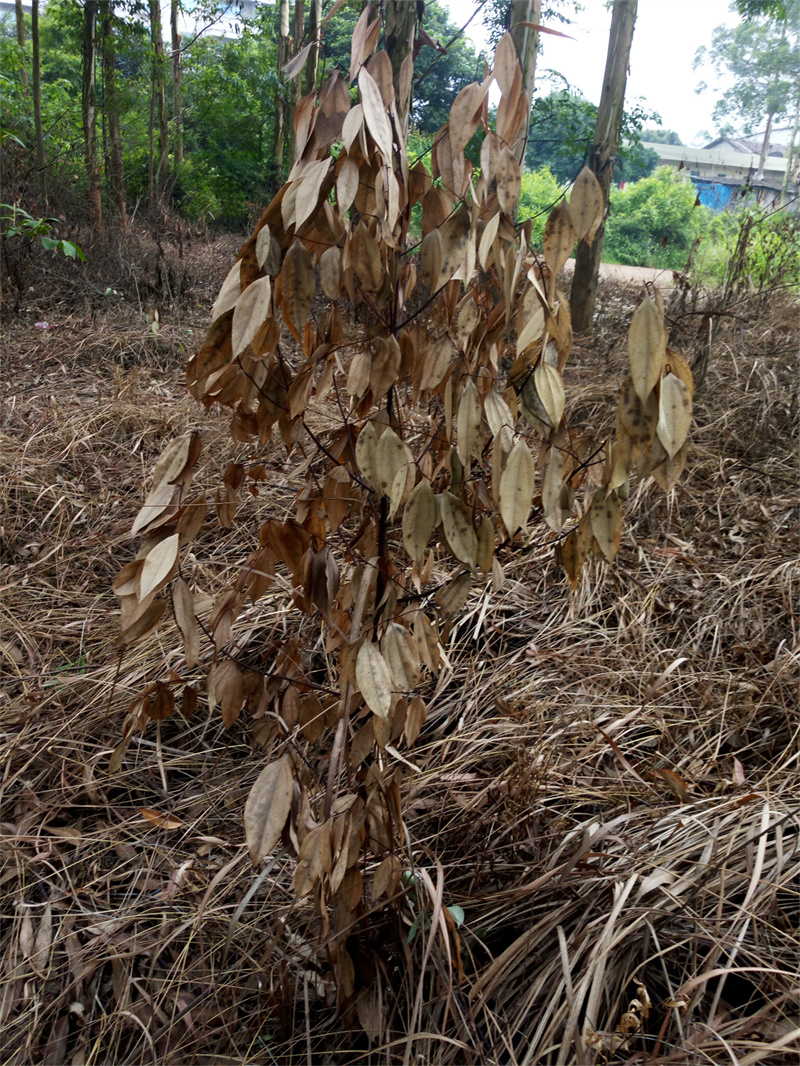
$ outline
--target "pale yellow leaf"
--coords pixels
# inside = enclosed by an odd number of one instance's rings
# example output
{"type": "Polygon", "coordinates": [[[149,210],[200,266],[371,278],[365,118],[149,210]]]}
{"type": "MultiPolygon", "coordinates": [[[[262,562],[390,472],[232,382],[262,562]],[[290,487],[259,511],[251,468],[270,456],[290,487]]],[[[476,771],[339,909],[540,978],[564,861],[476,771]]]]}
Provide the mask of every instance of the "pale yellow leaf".
{"type": "Polygon", "coordinates": [[[357,439],[355,453],[358,466],[364,480],[369,487],[377,492],[379,488],[376,464],[376,457],[378,441],[377,434],[373,423],[369,422],[361,431],[357,439]]]}
{"type": "Polygon", "coordinates": [[[241,260],[237,260],[226,277],[214,304],[212,310],[212,322],[234,307],[241,293],[241,260]]]}
{"type": "Polygon", "coordinates": [[[358,190],[359,180],[359,169],[356,160],[348,155],[343,162],[336,179],[336,197],[340,212],[345,215],[353,203],[358,190]]]}
{"type": "Polygon", "coordinates": [[[252,787],[245,805],[244,816],[245,837],[251,859],[254,864],[261,862],[274,848],[280,840],[281,834],[291,809],[294,773],[291,757],[287,754],[277,761],[266,766],[252,787]]]}
{"type": "Polygon", "coordinates": [[[469,471],[470,463],[476,447],[481,418],[481,408],[479,395],[473,379],[467,379],[462,390],[458,408],[457,423],[457,452],[466,471],[469,471]]]}
{"type": "Polygon", "coordinates": [[[542,359],[537,366],[534,375],[535,384],[537,393],[551,426],[555,427],[559,425],[564,412],[566,399],[563,381],[557,368],[542,359]]]}
{"type": "Polygon", "coordinates": [[[615,495],[611,494],[604,497],[601,490],[594,501],[590,512],[591,530],[604,556],[611,562],[615,556],[619,548],[621,536],[622,512],[618,501],[615,495]]]}
{"type": "Polygon", "coordinates": [[[356,681],[367,705],[379,718],[388,721],[391,708],[393,687],[391,674],[387,663],[377,645],[366,639],[360,647],[356,660],[356,681]]]}
{"type": "Polygon", "coordinates": [[[392,429],[388,427],[378,441],[376,449],[375,469],[379,488],[382,494],[390,496],[395,479],[399,473],[407,469],[407,458],[405,448],[402,441],[392,429]]]}
{"type": "Polygon", "coordinates": [[[664,366],[666,348],[662,316],[651,297],[646,297],[634,313],[628,335],[628,349],[633,387],[644,404],[660,379],[664,366]]]}
{"type": "Polygon", "coordinates": [[[458,498],[449,492],[445,492],[439,497],[443,532],[449,546],[456,558],[474,570],[477,564],[477,552],[478,546],[476,533],[465,507],[458,498]]]}
{"type": "Polygon", "coordinates": [[[434,493],[428,480],[423,478],[410,495],[404,509],[402,523],[403,541],[406,552],[415,562],[419,563],[436,525],[436,505],[434,493]]]}
{"type": "Polygon", "coordinates": [[[672,372],[660,380],[659,412],[657,434],[671,460],[680,450],[687,438],[691,424],[692,402],[689,390],[684,382],[672,372]]]}
{"type": "Polygon", "coordinates": [[[526,529],[535,485],[535,463],[528,447],[522,440],[518,440],[508,458],[500,480],[500,512],[510,536],[514,535],[518,529],[526,529]]]}
{"type": "Polygon", "coordinates": [[[416,643],[409,630],[396,622],[390,622],[381,641],[381,650],[388,666],[395,689],[406,692],[415,688],[419,681],[421,665],[416,643]]]}
{"type": "Polygon", "coordinates": [[[144,599],[159,588],[171,573],[178,559],[180,535],[175,533],[154,546],[145,558],[138,580],[137,595],[140,601],[144,599]]]}
{"type": "Polygon", "coordinates": [[[497,437],[505,426],[511,430],[514,430],[515,420],[506,402],[493,388],[484,396],[484,411],[493,437],[497,437]]]}
{"type": "Polygon", "coordinates": [[[362,68],[358,74],[358,81],[365,122],[383,158],[383,162],[387,165],[392,165],[392,132],[386,109],[378,85],[366,69],[362,68]]]}
{"type": "Polygon", "coordinates": [[[235,306],[232,323],[232,349],[234,357],[239,356],[252,341],[269,316],[271,289],[270,277],[266,276],[252,282],[240,296],[235,306]]]}
{"type": "Polygon", "coordinates": [[[585,237],[590,244],[602,220],[604,208],[602,190],[596,176],[588,167],[584,166],[573,185],[570,196],[570,216],[578,241],[585,237]]]}

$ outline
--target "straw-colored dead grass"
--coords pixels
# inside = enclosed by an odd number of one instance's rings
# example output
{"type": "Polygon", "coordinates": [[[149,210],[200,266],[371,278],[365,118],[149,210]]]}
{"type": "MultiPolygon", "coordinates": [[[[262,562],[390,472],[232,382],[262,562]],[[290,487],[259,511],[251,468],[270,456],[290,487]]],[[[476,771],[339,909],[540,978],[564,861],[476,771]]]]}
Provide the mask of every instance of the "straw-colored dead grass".
{"type": "MultiPolygon", "coordinates": [[[[121,656],[116,649],[116,604],[108,586],[130,549],[126,537],[148,471],[165,441],[192,424],[204,426],[208,487],[230,451],[225,420],[202,415],[183,395],[180,346],[193,344],[188,327],[66,327],[47,336],[12,330],[2,416],[3,552],[0,651],[3,661],[2,703],[0,1019],[5,1063],[411,1063],[564,1064],[600,1062],[780,1064],[797,1061],[800,1033],[800,722],[798,691],[797,307],[786,301],[768,310],[743,302],[723,330],[696,418],[689,475],[671,499],[639,485],[617,565],[593,564],[576,594],[563,584],[543,535],[523,554],[505,557],[505,588],[476,590],[448,645],[449,668],[428,693],[429,718],[406,775],[406,828],[416,873],[393,907],[369,904],[347,947],[357,967],[355,1001],[338,1012],[326,941],[308,903],[293,899],[290,856],[281,849],[263,870],[252,870],[243,845],[241,805],[265,757],[201,712],[188,722],[175,715],[134,740],[121,770],[110,778],[106,768],[129,700],[178,660],[169,628],[121,656]],[[443,931],[443,907],[463,908],[459,959],[443,931]],[[411,921],[427,907],[416,936],[407,944],[411,921]]],[[[575,404],[599,423],[611,412],[606,385],[621,365],[631,293],[606,291],[602,333],[593,347],[576,350],[571,381],[575,404]]],[[[217,587],[248,550],[247,533],[235,530],[225,539],[199,540],[192,563],[205,589],[217,587]]],[[[245,619],[239,643],[250,647],[291,625],[280,588],[245,619]]],[[[257,505],[280,515],[293,503],[292,469],[271,444],[269,496],[257,505]]],[[[704,341],[695,317],[674,318],[689,354],[704,341]]]]}

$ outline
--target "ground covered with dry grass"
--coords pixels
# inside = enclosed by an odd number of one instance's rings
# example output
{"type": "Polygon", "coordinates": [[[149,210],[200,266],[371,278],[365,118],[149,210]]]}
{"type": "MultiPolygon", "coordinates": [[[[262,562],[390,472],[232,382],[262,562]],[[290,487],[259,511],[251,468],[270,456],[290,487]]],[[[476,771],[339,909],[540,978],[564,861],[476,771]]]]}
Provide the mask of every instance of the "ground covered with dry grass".
{"type": "MultiPolygon", "coordinates": [[[[181,295],[152,328],[147,302],[93,294],[25,307],[7,323],[0,448],[3,512],[0,623],[0,854],[0,1017],[4,1062],[11,1064],[421,1063],[560,1064],[603,1062],[778,1064],[796,1062],[800,1045],[800,791],[797,306],[790,297],[741,297],[718,326],[705,388],[697,399],[688,474],[668,499],[649,483],[634,486],[622,548],[614,566],[594,562],[575,593],[563,579],[542,532],[521,553],[504,553],[505,585],[476,588],[446,647],[449,665],[425,695],[430,713],[404,782],[407,838],[418,870],[392,904],[364,902],[364,920],[347,945],[356,963],[355,994],[340,1010],[318,921],[291,889],[292,858],[281,849],[263,869],[252,869],[243,843],[242,802],[265,761],[239,726],[228,732],[202,709],[188,721],[175,715],[134,738],[119,772],[107,773],[123,717],[144,683],[180,666],[171,623],[128,652],[117,649],[117,604],[108,586],[133,550],[127,535],[147,477],[165,442],[191,426],[204,430],[208,493],[232,449],[225,419],[202,413],[184,393],[182,364],[205,326],[214,287],[230,261],[230,248],[196,246],[185,254],[181,295]],[[459,934],[438,935],[446,906],[464,911],[459,934]],[[45,312],[59,324],[45,332],[33,325],[45,312]],[[423,880],[431,908],[409,933],[423,903],[423,880]]],[[[565,378],[574,407],[599,430],[611,418],[636,291],[606,286],[597,337],[577,347],[565,378]]],[[[195,543],[191,575],[213,593],[252,547],[240,528],[221,540],[216,526],[195,543]]],[[[296,457],[272,441],[261,456],[270,478],[253,511],[283,518],[294,505],[296,457]]],[[[682,302],[677,290],[668,309],[675,347],[695,359],[709,338],[704,297],[682,302]]],[[[291,630],[284,591],[278,586],[247,615],[239,643],[271,639],[291,630]]]]}

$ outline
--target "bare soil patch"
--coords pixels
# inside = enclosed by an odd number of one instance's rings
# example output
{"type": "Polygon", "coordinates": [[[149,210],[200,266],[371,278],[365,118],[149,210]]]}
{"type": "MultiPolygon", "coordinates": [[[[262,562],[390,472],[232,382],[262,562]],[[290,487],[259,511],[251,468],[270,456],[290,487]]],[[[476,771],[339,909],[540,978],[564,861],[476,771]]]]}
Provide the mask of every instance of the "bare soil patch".
{"type": "MultiPolygon", "coordinates": [[[[415,861],[441,890],[443,904],[464,910],[457,958],[423,922],[409,943],[413,900],[365,901],[348,949],[356,961],[356,992],[340,1011],[324,932],[309,903],[293,897],[291,854],[282,848],[262,870],[252,870],[243,844],[242,801],[265,761],[240,728],[227,731],[203,709],[187,722],[176,714],[135,739],[119,772],[106,771],[129,703],[145,682],[179,666],[171,626],[121,655],[111,581],[132,550],[127,536],[147,476],[166,441],[191,426],[203,428],[206,459],[198,477],[210,494],[234,452],[224,419],[203,413],[184,393],[183,367],[230,260],[229,248],[198,248],[180,300],[165,300],[156,333],[145,302],[82,292],[81,303],[36,293],[7,330],[0,431],[3,516],[0,621],[0,852],[2,856],[0,1028],[8,1064],[448,1063],[725,1062],[782,1064],[795,1061],[800,1038],[800,791],[797,305],[784,297],[739,300],[717,334],[706,387],[697,399],[688,476],[669,498],[639,483],[617,564],[593,563],[574,594],[557,569],[544,532],[522,553],[504,555],[505,588],[477,588],[446,649],[452,666],[426,694],[430,714],[406,778],[406,826],[415,861]],[[45,312],[60,325],[44,332],[33,324],[45,312]]],[[[611,420],[636,290],[604,282],[597,335],[572,354],[567,392],[600,431],[611,420]]],[[[221,543],[215,528],[197,543],[189,575],[213,591],[249,551],[257,519],[221,543]]],[[[272,441],[260,454],[271,480],[253,509],[281,518],[294,506],[296,456],[272,441]]],[[[700,294],[676,294],[668,313],[674,343],[691,361],[705,349],[709,307],[700,294]]],[[[248,616],[238,639],[252,646],[289,630],[279,599],[266,596],[248,616]]]]}

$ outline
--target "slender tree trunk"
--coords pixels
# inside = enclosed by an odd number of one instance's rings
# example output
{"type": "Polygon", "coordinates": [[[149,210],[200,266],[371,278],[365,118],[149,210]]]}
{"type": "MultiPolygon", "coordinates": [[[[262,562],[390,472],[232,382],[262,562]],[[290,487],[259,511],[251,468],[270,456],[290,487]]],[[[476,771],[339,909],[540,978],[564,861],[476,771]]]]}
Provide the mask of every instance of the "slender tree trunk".
{"type": "Polygon", "coordinates": [[[183,120],[182,87],[181,37],[179,33],[179,22],[180,0],[171,0],[171,44],[172,52],[171,56],[173,89],[174,133],[173,157],[175,169],[180,168],[183,163],[183,120]]]}
{"type": "Polygon", "coordinates": [[[602,188],[605,207],[604,217],[590,246],[583,240],[579,244],[571,292],[572,325],[577,333],[586,333],[592,325],[609,196],[620,139],[627,74],[637,9],[637,0],[614,0],[609,43],[601,100],[599,106],[593,143],[588,164],[596,176],[602,188]]]}
{"type": "Polygon", "coordinates": [[[111,199],[115,223],[122,230],[127,229],[127,215],[122,142],[119,112],[119,102],[116,79],[115,48],[113,28],[114,0],[101,0],[100,10],[101,22],[101,55],[103,75],[104,109],[108,132],[108,161],[107,165],[111,199]]]}
{"type": "Polygon", "coordinates": [[[169,182],[168,131],[166,101],[165,56],[160,4],[160,0],[149,0],[152,63],[151,90],[151,99],[150,166],[154,173],[150,185],[150,209],[154,208],[157,202],[162,202],[169,182]],[[158,160],[155,165],[153,159],[156,121],[158,126],[158,160]]]}
{"type": "Polygon", "coordinates": [[[539,40],[539,33],[524,23],[539,25],[541,21],[541,8],[542,0],[511,0],[510,30],[515,43],[523,75],[522,87],[528,99],[528,119],[525,125],[525,133],[516,150],[518,161],[523,162],[527,146],[530,126],[530,109],[532,108],[539,40]]]}
{"type": "Polygon", "coordinates": [[[40,191],[46,211],[48,210],[47,183],[47,177],[45,168],[41,106],[41,73],[39,27],[39,0],[32,0],[31,19],[32,61],[33,105],[36,149],[36,162],[39,178],[40,191]]]}
{"type": "Polygon", "coordinates": [[[98,236],[103,233],[102,203],[98,156],[97,130],[96,83],[96,30],[97,0],[85,0],[82,49],[82,114],[84,141],[85,164],[88,186],[89,214],[90,222],[98,236]]]}
{"type": "Polygon", "coordinates": [[[386,50],[391,60],[396,98],[396,105],[402,129],[403,137],[407,137],[411,102],[411,72],[406,65],[406,77],[400,75],[407,57],[410,65],[412,53],[418,14],[417,4],[406,0],[385,0],[385,32],[386,50]]]}
{"type": "MultiPolygon", "coordinates": [[[[290,95],[290,103],[287,116],[287,122],[290,128],[290,167],[296,160],[296,135],[294,127],[294,115],[301,93],[302,80],[300,74],[291,82],[290,95]]],[[[305,0],[295,0],[294,15],[294,30],[293,55],[297,53],[303,46],[305,17],[305,0]]]]}
{"type": "Polygon", "coordinates": [[[22,0],[15,0],[16,31],[17,39],[17,43],[20,50],[20,75],[21,81],[26,90],[28,86],[28,76],[22,52],[25,46],[25,27],[23,5],[22,0]]]}
{"type": "Polygon", "coordinates": [[[791,138],[788,148],[786,164],[781,188],[780,205],[782,208],[786,204],[788,197],[788,189],[790,178],[792,174],[792,164],[797,144],[798,129],[800,128],[800,95],[798,97],[791,138]]]}
{"type": "Polygon", "coordinates": [[[306,95],[315,92],[319,65],[320,43],[320,26],[322,14],[322,0],[311,0],[309,10],[309,40],[313,43],[307,59],[305,70],[305,82],[304,91],[306,95]]]}
{"type": "Polygon", "coordinates": [[[770,141],[774,118],[774,113],[768,113],[767,119],[767,123],[762,145],[756,176],[756,180],[762,180],[764,175],[764,168],[767,156],[769,151],[770,141]]]}
{"type": "Polygon", "coordinates": [[[286,86],[282,70],[289,57],[290,36],[289,0],[280,0],[278,44],[278,83],[275,93],[274,157],[270,168],[273,172],[274,185],[279,187],[283,179],[283,166],[285,147],[285,136],[287,113],[286,86]]]}

